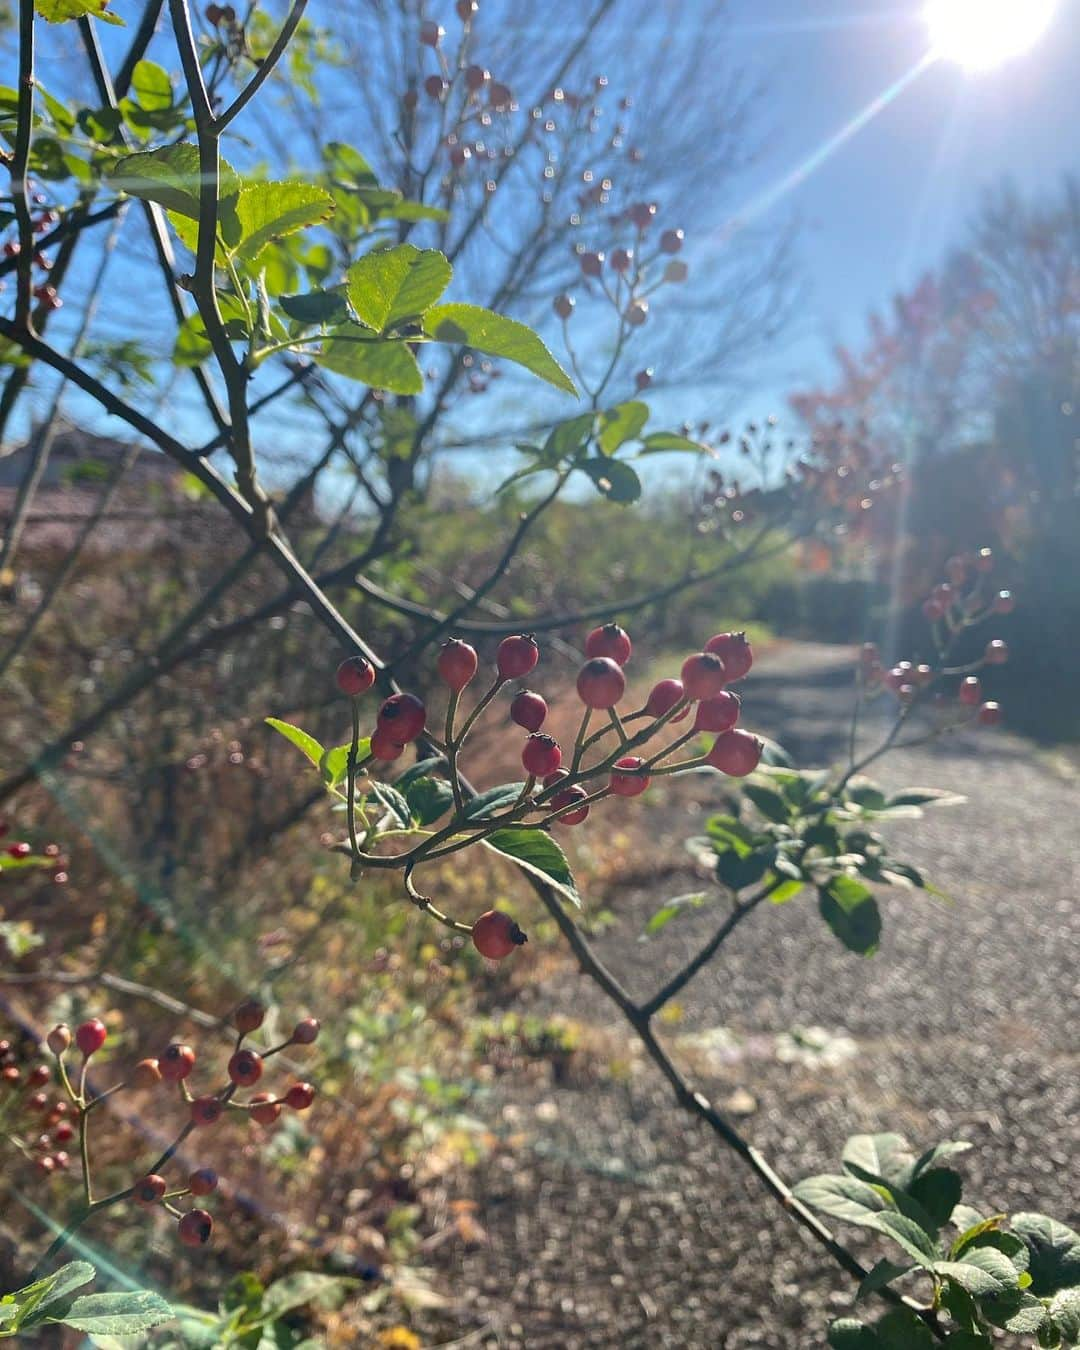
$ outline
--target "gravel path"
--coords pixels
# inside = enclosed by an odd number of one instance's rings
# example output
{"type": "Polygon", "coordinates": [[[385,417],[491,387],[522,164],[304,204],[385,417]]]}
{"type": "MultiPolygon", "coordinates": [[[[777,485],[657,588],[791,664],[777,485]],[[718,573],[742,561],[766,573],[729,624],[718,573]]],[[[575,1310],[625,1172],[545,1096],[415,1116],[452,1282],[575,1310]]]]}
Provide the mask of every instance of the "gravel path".
{"type": "MultiPolygon", "coordinates": [[[[966,1137],[976,1146],[961,1162],[970,1204],[1043,1209],[1076,1226],[1080,1218],[1075,1151],[1080,1134],[1080,811],[1080,788],[1007,732],[983,732],[891,756],[881,768],[884,785],[934,784],[964,791],[970,801],[889,830],[911,860],[955,900],[950,906],[917,892],[885,891],[880,898],[886,927],[879,955],[864,961],[839,948],[808,897],[757,912],[683,996],[681,1019],[663,1030],[697,1081],[790,1180],[833,1167],[847,1133],[899,1129],[920,1147],[943,1137],[966,1137]],[[815,1046],[793,1046],[788,1032],[817,1027],[815,1046]]],[[[587,1026],[609,1046],[608,1072],[588,1082],[538,1088],[509,1073],[473,1109],[514,1144],[475,1184],[480,1218],[492,1240],[470,1251],[446,1252],[443,1272],[461,1297],[458,1333],[476,1332],[469,1344],[548,1350],[605,1347],[723,1350],[822,1346],[825,1318],[850,1308],[851,1288],[717,1141],[670,1106],[669,1094],[590,983],[567,968],[526,991],[520,1010],[564,1014],[587,1026]]],[[[655,816],[663,825],[647,864],[667,864],[663,884],[622,885],[590,900],[611,910],[619,921],[595,940],[600,955],[634,991],[643,995],[676,969],[710,932],[715,919],[707,910],[679,920],[648,944],[640,941],[643,922],[664,899],[699,884],[679,845],[710,808],[697,781],[670,789],[655,816]]],[[[745,689],[744,723],[776,737],[805,764],[842,755],[850,702],[850,657],[834,648],[790,644],[761,662],[745,689]]],[[[860,1252],[875,1256],[861,1233],[848,1233],[860,1252]]]]}

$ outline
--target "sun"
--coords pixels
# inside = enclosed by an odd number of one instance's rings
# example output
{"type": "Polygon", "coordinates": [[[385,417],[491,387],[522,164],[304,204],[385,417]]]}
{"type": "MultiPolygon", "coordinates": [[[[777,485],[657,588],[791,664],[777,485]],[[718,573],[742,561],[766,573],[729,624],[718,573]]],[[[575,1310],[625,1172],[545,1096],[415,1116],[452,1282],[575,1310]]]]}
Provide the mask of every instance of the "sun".
{"type": "Polygon", "coordinates": [[[1053,16],[1056,0],[929,0],[924,11],[934,55],[972,69],[985,70],[998,66],[1032,47],[1047,29],[1053,16]]]}

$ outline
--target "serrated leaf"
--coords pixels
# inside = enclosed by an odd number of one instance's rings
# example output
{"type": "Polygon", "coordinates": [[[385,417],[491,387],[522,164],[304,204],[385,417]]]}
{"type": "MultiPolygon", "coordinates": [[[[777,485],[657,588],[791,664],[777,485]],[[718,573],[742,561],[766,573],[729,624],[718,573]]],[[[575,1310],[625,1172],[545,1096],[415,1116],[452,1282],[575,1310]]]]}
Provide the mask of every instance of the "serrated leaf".
{"type": "Polygon", "coordinates": [[[604,455],[612,455],[626,442],[637,437],[648,420],[650,410],[647,404],[635,400],[622,403],[601,414],[598,441],[599,446],[604,455]]]}
{"type": "Polygon", "coordinates": [[[402,793],[406,793],[412,783],[430,774],[433,770],[444,766],[446,762],[442,756],[433,756],[423,760],[417,761],[399,775],[394,784],[402,793]]]}
{"type": "Polygon", "coordinates": [[[870,956],[878,949],[881,932],[881,919],[878,907],[871,891],[853,878],[842,875],[833,878],[826,887],[819,888],[819,908],[822,916],[837,938],[850,950],[860,955],[870,956]]]}
{"type": "Polygon", "coordinates": [[[886,1234],[922,1266],[937,1259],[937,1251],[932,1236],[910,1217],[894,1211],[886,1211],[869,1217],[866,1221],[868,1225],[886,1234]]]}
{"type": "Polygon", "coordinates": [[[519,798],[525,785],[523,780],[512,783],[502,784],[478,794],[466,803],[464,815],[468,819],[486,818],[490,815],[510,806],[519,798]]]}
{"type": "Polygon", "coordinates": [[[584,445],[593,429],[595,413],[587,412],[557,424],[551,431],[547,438],[542,452],[546,462],[556,463],[575,454],[584,445]]]}
{"type": "Polygon", "coordinates": [[[364,795],[365,800],[374,800],[393,816],[398,827],[407,828],[411,822],[411,814],[407,800],[394,786],[373,780],[369,785],[364,795]]]}
{"type": "Polygon", "coordinates": [[[952,1280],[978,1299],[1017,1289],[1017,1273],[1011,1262],[1004,1254],[988,1248],[978,1248],[967,1251],[961,1261],[935,1261],[931,1268],[940,1277],[952,1280]]]}
{"type": "Polygon", "coordinates": [[[888,1207],[887,1202],[874,1187],[854,1177],[842,1174],[822,1174],[805,1179],[792,1188],[794,1195],[804,1203],[836,1218],[857,1224],[870,1225],[872,1219],[888,1207]]]}
{"type": "Polygon", "coordinates": [[[453,791],[449,782],[431,777],[421,777],[410,783],[405,792],[405,796],[413,815],[421,826],[427,826],[446,813],[453,804],[453,791]]]}
{"type": "Polygon", "coordinates": [[[159,64],[151,60],[143,59],[136,64],[132,73],[130,85],[130,94],[142,108],[148,111],[162,111],[171,107],[173,103],[173,91],[171,81],[167,71],[159,64]]]}
{"type": "Polygon", "coordinates": [[[106,9],[107,0],[34,0],[34,7],[37,14],[50,23],[57,23],[86,18],[95,18],[116,26],[124,26],[124,20],[106,9]]]}
{"type": "Polygon", "coordinates": [[[1045,1327],[1052,1325],[1047,1310],[1042,1301],[1026,1292],[1010,1290],[999,1296],[991,1296],[980,1301],[980,1307],[985,1318],[993,1325],[1018,1335],[1034,1335],[1045,1327]]]}
{"type": "Polygon", "coordinates": [[[924,1208],[939,1229],[947,1223],[962,1193],[962,1182],[959,1174],[949,1168],[930,1168],[913,1179],[906,1191],[924,1208]]]}
{"type": "Polygon", "coordinates": [[[172,1307],[159,1295],[149,1290],[136,1291],[93,1294],[77,1297],[60,1317],[46,1317],[45,1321],[60,1322],[76,1330],[101,1335],[135,1335],[173,1319],[172,1307]]]}
{"type": "Polygon", "coordinates": [[[380,333],[409,319],[416,320],[438,300],[452,279],[452,267],[444,255],[435,249],[420,249],[404,242],[392,248],[374,250],[355,261],[347,272],[347,291],[354,310],[363,323],[380,333]]]}
{"type": "MultiPolygon", "coordinates": [[[[976,1222],[965,1226],[950,1249],[950,1255],[954,1258],[959,1255],[970,1245],[980,1239],[986,1234],[998,1231],[1006,1216],[1000,1214],[986,1218],[977,1218],[976,1222]]],[[[968,1208],[959,1204],[954,1209],[951,1222],[955,1225],[964,1222],[960,1215],[968,1208]]]]}
{"type": "Polygon", "coordinates": [[[884,1258],[877,1261],[873,1267],[861,1281],[856,1294],[856,1302],[878,1292],[917,1267],[909,1263],[899,1264],[884,1258]]]}
{"type": "Polygon", "coordinates": [[[483,843],[492,850],[512,859],[526,870],[550,884],[580,909],[581,902],[569,863],[556,841],[542,831],[509,827],[496,831],[483,839],[483,843]]]}
{"type": "MultiPolygon", "coordinates": [[[[112,186],[133,196],[155,202],[168,210],[193,220],[199,220],[199,186],[201,177],[198,148],[189,142],[179,142],[162,148],[134,153],[119,159],[109,175],[112,186]]],[[[232,167],[222,160],[219,179],[220,197],[224,199],[239,192],[241,183],[232,167]]]]}
{"type": "Polygon", "coordinates": [[[914,1160],[908,1141],[900,1134],[892,1132],[855,1134],[845,1142],[841,1157],[842,1164],[863,1180],[880,1181],[891,1187],[905,1187],[911,1174],[914,1160]]]}
{"type": "Polygon", "coordinates": [[[451,344],[467,346],[520,365],[566,393],[576,395],[576,387],[539,337],[525,325],[480,307],[466,304],[447,304],[431,308],[425,316],[425,329],[434,340],[451,344]]]}
{"type": "Polygon", "coordinates": [[[334,209],[334,202],[329,193],[316,185],[296,180],[244,184],[234,201],[226,241],[237,260],[253,263],[265,247],[274,241],[330,218],[334,209]]]}
{"type": "Polygon", "coordinates": [[[905,1309],[896,1309],[887,1313],[877,1323],[875,1328],[878,1335],[881,1350],[934,1350],[937,1342],[927,1326],[915,1313],[905,1309]]]}
{"type": "Polygon", "coordinates": [[[324,747],[314,738],[300,728],[276,718],[265,718],[266,724],[276,730],[301,751],[316,768],[321,770],[321,764],[324,753],[324,747]]]}
{"type": "Polygon", "coordinates": [[[1059,1290],[1050,1301],[1048,1311],[1055,1327],[1061,1335],[1069,1340],[1080,1341],[1080,1287],[1059,1290]]]}
{"type": "Polygon", "coordinates": [[[318,364],[336,373],[374,388],[405,395],[422,393],[424,385],[422,374],[413,353],[404,342],[380,340],[362,336],[363,332],[357,325],[342,325],[329,333],[319,352],[312,354],[318,364]]]}
{"type": "Polygon", "coordinates": [[[1045,1298],[1061,1289],[1080,1285],[1080,1236],[1065,1225],[1045,1215],[1026,1211],[1011,1217],[1010,1230],[1025,1243],[1030,1253],[1031,1293],[1045,1298]]]}
{"type": "Polygon", "coordinates": [[[622,461],[599,457],[583,461],[578,467],[591,479],[600,494],[607,499],[622,504],[631,504],[639,500],[642,490],[640,478],[630,465],[622,461]]]}
{"type": "Polygon", "coordinates": [[[343,287],[329,290],[315,290],[304,294],[281,296],[277,299],[278,305],[289,318],[304,324],[319,325],[339,323],[346,318],[347,304],[343,287]]]}

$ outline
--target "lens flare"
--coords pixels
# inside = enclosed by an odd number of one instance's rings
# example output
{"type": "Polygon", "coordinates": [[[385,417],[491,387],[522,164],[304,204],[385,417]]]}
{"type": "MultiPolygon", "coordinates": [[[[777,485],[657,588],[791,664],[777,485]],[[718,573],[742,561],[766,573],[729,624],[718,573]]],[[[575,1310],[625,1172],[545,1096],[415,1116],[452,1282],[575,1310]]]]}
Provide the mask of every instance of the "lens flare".
{"type": "Polygon", "coordinates": [[[924,11],[934,55],[974,70],[989,70],[1032,48],[1047,29],[1053,17],[1057,0],[930,0],[924,11]]]}

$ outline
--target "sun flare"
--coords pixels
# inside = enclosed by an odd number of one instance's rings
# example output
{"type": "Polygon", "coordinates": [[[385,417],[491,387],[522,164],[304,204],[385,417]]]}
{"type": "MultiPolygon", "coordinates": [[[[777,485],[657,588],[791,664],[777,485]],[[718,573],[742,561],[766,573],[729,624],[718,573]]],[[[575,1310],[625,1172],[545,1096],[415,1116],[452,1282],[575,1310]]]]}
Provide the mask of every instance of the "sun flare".
{"type": "Polygon", "coordinates": [[[972,69],[985,70],[998,66],[1032,47],[1045,32],[1053,16],[1056,0],[929,0],[924,11],[934,55],[972,69]]]}

